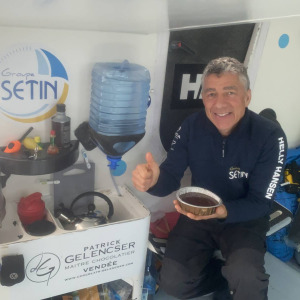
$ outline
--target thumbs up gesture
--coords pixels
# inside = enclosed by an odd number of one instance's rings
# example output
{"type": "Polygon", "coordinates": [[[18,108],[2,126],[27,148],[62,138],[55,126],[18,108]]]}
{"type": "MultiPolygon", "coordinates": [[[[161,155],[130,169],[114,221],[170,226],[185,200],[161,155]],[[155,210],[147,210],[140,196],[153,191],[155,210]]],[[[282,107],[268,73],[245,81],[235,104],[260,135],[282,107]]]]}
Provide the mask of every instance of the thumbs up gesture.
{"type": "Polygon", "coordinates": [[[160,170],[158,165],[149,151],[145,156],[146,160],[146,164],[138,164],[132,173],[132,180],[133,184],[137,190],[144,192],[156,184],[157,181],[160,173],[160,170]]]}

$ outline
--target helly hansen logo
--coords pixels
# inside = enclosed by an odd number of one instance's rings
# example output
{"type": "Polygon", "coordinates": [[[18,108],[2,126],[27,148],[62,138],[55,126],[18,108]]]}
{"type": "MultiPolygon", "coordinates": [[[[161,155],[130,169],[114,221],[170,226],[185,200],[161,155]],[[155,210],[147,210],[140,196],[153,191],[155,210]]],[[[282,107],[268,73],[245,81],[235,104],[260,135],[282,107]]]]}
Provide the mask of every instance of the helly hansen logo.
{"type": "Polygon", "coordinates": [[[197,74],[195,82],[191,82],[191,74],[182,74],[182,81],[180,93],[180,97],[179,95],[180,100],[187,100],[190,92],[190,95],[193,100],[198,99],[200,99],[201,87],[201,80],[202,76],[201,74],[197,74]]]}
{"type": "Polygon", "coordinates": [[[201,96],[201,90],[202,88],[201,83],[202,75],[205,65],[201,64],[176,64],[174,70],[174,77],[173,82],[172,97],[171,108],[181,109],[184,108],[188,108],[203,107],[201,96]]]}
{"type": "Polygon", "coordinates": [[[276,189],[281,176],[282,171],[284,166],[285,150],[285,143],[283,137],[279,137],[281,138],[278,138],[279,146],[278,160],[278,164],[275,168],[271,181],[267,189],[266,195],[265,196],[266,198],[271,200],[273,195],[276,189]]]}

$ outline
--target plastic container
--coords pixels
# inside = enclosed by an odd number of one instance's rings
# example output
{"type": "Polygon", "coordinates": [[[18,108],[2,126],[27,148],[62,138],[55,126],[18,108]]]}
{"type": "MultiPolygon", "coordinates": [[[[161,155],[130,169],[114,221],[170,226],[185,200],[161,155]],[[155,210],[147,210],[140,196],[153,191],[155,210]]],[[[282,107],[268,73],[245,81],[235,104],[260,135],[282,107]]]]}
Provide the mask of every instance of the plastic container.
{"type": "Polygon", "coordinates": [[[65,104],[58,104],[56,105],[57,113],[51,118],[52,124],[52,128],[55,132],[56,134],[55,143],[58,148],[66,148],[70,147],[70,129],[71,121],[70,117],[66,116],[66,109],[65,104]]]}
{"type": "Polygon", "coordinates": [[[19,203],[18,204],[18,214],[21,221],[23,225],[27,225],[39,220],[43,219],[45,215],[45,203],[41,198],[42,194],[38,192],[36,192],[26,197],[22,197],[19,203]]]}
{"type": "Polygon", "coordinates": [[[96,63],[92,71],[92,85],[89,122],[91,133],[93,139],[101,150],[112,159],[120,160],[122,156],[139,142],[143,137],[145,133],[145,126],[147,110],[149,104],[150,74],[148,70],[144,67],[136,64],[131,64],[126,60],[121,63],[96,63]]]}
{"type": "Polygon", "coordinates": [[[121,63],[99,63],[95,64],[92,73],[92,86],[90,112],[89,124],[96,133],[104,134],[110,136],[119,136],[140,134],[142,130],[136,130],[137,126],[145,128],[145,122],[149,98],[150,80],[150,76],[149,72],[146,68],[136,64],[131,64],[126,60],[121,63]],[[127,127],[123,132],[122,125],[128,125],[128,120],[134,120],[135,122],[130,128],[130,133],[127,127]],[[107,132],[103,128],[109,123],[111,125],[107,132]]]}

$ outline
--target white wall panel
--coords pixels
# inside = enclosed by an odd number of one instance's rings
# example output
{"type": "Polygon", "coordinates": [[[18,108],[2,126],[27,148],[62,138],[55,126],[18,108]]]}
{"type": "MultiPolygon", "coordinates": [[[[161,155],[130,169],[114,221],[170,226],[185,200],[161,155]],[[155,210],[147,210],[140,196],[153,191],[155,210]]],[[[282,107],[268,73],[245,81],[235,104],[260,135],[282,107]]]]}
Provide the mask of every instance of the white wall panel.
{"type": "Polygon", "coordinates": [[[250,106],[254,111],[259,112],[263,109],[269,107],[274,109],[277,114],[278,119],[286,133],[288,139],[289,147],[295,147],[300,145],[300,120],[299,116],[300,106],[300,90],[299,77],[300,61],[299,57],[300,49],[300,17],[291,18],[271,21],[259,66],[256,80],[252,95],[252,100],[250,106]],[[279,48],[279,40],[282,34],[287,34],[289,37],[289,44],[284,48],[279,48]]]}
{"type": "MultiPolygon", "coordinates": [[[[156,55],[162,54],[157,43],[157,34],[147,34],[108,33],[96,31],[85,31],[25,28],[5,27],[0,27],[0,35],[1,41],[0,54],[5,54],[7,50],[16,45],[30,44],[45,48],[57,56],[66,69],[69,79],[69,91],[66,103],[67,115],[71,117],[71,138],[75,138],[74,131],[81,122],[88,121],[91,89],[91,71],[95,62],[120,62],[127,58],[130,62],[142,65],[149,69],[151,76],[151,87],[154,91],[152,97],[152,104],[149,110],[147,118],[151,124],[146,124],[151,128],[141,142],[126,154],[124,159],[128,164],[128,170],[132,169],[142,156],[145,148],[145,143],[151,139],[151,130],[153,133],[153,119],[157,117],[161,103],[159,98],[163,75],[158,82],[154,77],[161,74],[164,67],[164,61],[156,55]],[[154,75],[154,70],[157,66],[157,61],[161,64],[154,75]]],[[[6,145],[9,141],[17,139],[31,126],[35,127],[32,136],[40,135],[43,142],[49,142],[50,124],[50,119],[31,124],[14,121],[0,114],[0,145],[6,145]]],[[[47,187],[38,183],[39,178],[51,178],[51,175],[39,176],[26,176],[12,175],[8,180],[4,193],[8,200],[19,201],[20,197],[40,190],[44,195],[52,191],[47,187]]],[[[98,148],[88,153],[89,158],[96,163],[96,178],[95,189],[112,187],[112,183],[107,165],[106,157],[98,148]]],[[[130,181],[131,173],[128,171],[116,179],[118,184],[123,184],[125,180],[130,181]]],[[[168,33],[163,39],[168,41],[168,33]]],[[[81,155],[78,160],[82,161],[81,155]]]]}

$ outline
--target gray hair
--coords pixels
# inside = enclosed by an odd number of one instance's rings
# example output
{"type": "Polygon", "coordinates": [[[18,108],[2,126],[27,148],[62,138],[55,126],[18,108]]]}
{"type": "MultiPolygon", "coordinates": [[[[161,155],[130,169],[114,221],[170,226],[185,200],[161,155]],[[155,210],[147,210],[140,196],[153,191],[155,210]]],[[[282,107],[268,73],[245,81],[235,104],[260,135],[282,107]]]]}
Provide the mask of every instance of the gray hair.
{"type": "Polygon", "coordinates": [[[240,62],[237,59],[229,57],[222,57],[211,60],[205,68],[203,72],[202,79],[202,86],[203,88],[203,84],[206,77],[212,74],[220,75],[227,72],[237,74],[240,80],[243,84],[245,86],[246,90],[250,89],[250,81],[248,76],[246,67],[240,62]]]}

